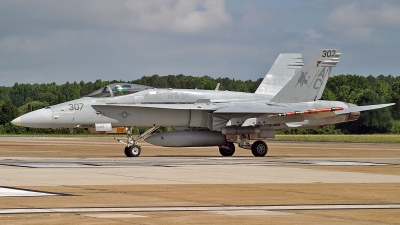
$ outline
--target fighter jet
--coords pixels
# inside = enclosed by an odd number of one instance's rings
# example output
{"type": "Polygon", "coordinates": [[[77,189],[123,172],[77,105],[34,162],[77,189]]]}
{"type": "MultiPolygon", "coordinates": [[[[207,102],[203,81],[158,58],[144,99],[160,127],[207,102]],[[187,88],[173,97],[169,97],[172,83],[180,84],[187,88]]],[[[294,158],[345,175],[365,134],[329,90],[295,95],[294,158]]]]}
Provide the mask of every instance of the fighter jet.
{"type": "Polygon", "coordinates": [[[363,106],[337,101],[326,101],[320,100],[332,68],[336,66],[339,61],[340,51],[335,49],[325,49],[319,51],[303,66],[301,54],[281,54],[269,71],[255,93],[245,93],[229,91],[189,89],[159,89],[143,85],[118,83],[108,85],[82,98],[51,106],[31,112],[14,119],[12,123],[20,126],[40,128],[90,128],[98,132],[108,132],[115,128],[127,130],[127,142],[115,139],[124,145],[124,152],[127,157],[138,157],[141,152],[140,139],[155,145],[170,147],[187,147],[218,146],[220,154],[224,156],[232,156],[235,151],[235,143],[241,148],[250,150],[254,156],[265,156],[268,151],[268,147],[264,140],[268,138],[275,138],[275,130],[293,128],[318,128],[325,125],[357,120],[361,111],[376,109],[394,105],[394,103],[363,106]],[[149,136],[153,132],[160,126],[168,126],[175,127],[174,131],[159,133],[149,136]],[[132,133],[132,127],[152,127],[135,138],[132,133]]]}

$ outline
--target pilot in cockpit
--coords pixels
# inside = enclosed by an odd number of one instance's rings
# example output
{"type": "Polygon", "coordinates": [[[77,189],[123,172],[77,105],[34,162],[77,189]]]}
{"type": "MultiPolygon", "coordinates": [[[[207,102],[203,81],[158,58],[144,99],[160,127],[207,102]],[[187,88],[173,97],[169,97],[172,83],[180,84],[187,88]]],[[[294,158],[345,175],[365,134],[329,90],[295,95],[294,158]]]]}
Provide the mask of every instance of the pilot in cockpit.
{"type": "Polygon", "coordinates": [[[121,86],[120,85],[116,85],[114,88],[114,94],[117,95],[118,95],[118,94],[121,90],[121,86]]]}

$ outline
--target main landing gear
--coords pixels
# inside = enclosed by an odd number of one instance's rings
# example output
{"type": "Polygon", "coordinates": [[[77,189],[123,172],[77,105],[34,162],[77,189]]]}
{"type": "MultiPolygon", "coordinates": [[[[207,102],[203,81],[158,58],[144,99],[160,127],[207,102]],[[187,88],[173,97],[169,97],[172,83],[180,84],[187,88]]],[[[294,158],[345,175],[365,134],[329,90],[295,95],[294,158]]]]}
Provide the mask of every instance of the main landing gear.
{"type": "MultiPolygon", "coordinates": [[[[239,144],[240,147],[251,150],[253,155],[257,157],[262,157],[266,155],[268,151],[268,147],[267,144],[263,141],[257,141],[252,144],[253,145],[247,144],[249,145],[243,145],[239,144]]],[[[233,143],[231,142],[227,142],[226,144],[219,146],[219,151],[222,156],[232,156],[235,152],[235,147],[233,143]]]]}
{"type": "Polygon", "coordinates": [[[222,156],[232,156],[235,152],[235,147],[233,143],[232,142],[228,142],[224,145],[219,146],[219,151],[222,156]]]}
{"type": "Polygon", "coordinates": [[[268,149],[267,144],[263,141],[257,141],[253,143],[251,147],[252,154],[257,157],[262,157],[266,155],[268,151],[268,149]]]}
{"type": "Polygon", "coordinates": [[[252,154],[257,157],[262,157],[266,155],[268,151],[268,147],[266,143],[264,141],[260,141],[260,140],[256,141],[252,144],[249,143],[249,140],[251,140],[250,136],[246,134],[243,134],[239,135],[234,135],[228,136],[227,134],[227,143],[218,147],[221,155],[224,156],[231,156],[233,155],[235,151],[235,147],[233,143],[237,143],[239,147],[251,150],[252,154]]]}
{"type": "Polygon", "coordinates": [[[124,152],[127,157],[137,157],[140,155],[141,151],[141,146],[139,146],[137,141],[140,140],[144,139],[146,137],[154,131],[160,127],[158,126],[154,126],[142,134],[137,137],[133,137],[132,132],[132,127],[128,127],[127,138],[127,142],[125,142],[117,138],[113,138],[116,140],[125,145],[125,147],[124,152]]]}

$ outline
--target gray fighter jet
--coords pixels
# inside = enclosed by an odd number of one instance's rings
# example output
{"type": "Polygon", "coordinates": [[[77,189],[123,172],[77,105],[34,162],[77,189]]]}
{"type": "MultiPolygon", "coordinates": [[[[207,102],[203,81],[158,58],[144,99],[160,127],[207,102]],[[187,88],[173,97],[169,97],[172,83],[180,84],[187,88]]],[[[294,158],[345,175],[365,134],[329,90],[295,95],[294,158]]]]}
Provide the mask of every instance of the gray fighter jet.
{"type": "Polygon", "coordinates": [[[109,132],[116,128],[127,130],[127,142],[116,139],[125,145],[125,156],[130,157],[140,156],[141,148],[137,141],[143,139],[151,144],[170,147],[185,147],[218,146],[221,156],[232,156],[235,151],[235,143],[242,148],[251,150],[254,156],[266,156],[268,149],[267,144],[262,140],[275,137],[275,130],[293,128],[318,128],[325,125],[357,120],[361,111],[383,108],[394,104],[385,104],[362,106],[336,101],[324,101],[320,100],[331,70],[339,63],[340,50],[328,49],[318,51],[304,67],[301,54],[281,54],[275,62],[255,93],[246,93],[227,91],[212,90],[182,89],[161,89],[135,84],[110,84],[82,98],[37,110],[26,114],[14,119],[12,123],[20,126],[40,128],[88,128],[100,132],[109,132]],[[175,131],[160,133],[147,137],[160,126],[174,126],[175,131]],[[132,127],[152,127],[137,137],[132,136],[132,127]]]}

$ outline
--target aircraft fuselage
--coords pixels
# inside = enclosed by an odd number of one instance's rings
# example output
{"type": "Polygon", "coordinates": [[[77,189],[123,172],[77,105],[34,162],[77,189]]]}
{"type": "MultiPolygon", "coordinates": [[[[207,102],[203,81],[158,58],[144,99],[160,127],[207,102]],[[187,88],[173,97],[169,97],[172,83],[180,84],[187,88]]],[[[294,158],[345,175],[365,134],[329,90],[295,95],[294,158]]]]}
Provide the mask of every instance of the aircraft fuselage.
{"type": "Polygon", "coordinates": [[[152,126],[155,124],[158,126],[190,126],[201,127],[202,123],[198,116],[206,116],[209,110],[201,110],[200,112],[188,109],[181,110],[164,108],[128,107],[129,106],[139,106],[145,104],[150,104],[154,105],[159,104],[169,105],[180,104],[192,104],[204,100],[203,104],[211,105],[217,103],[221,106],[225,103],[234,103],[235,101],[262,102],[268,102],[270,96],[248,93],[242,93],[226,91],[194,90],[178,89],[180,90],[168,89],[150,89],[128,95],[109,97],[85,97],[55,105],[31,112],[21,116],[20,124],[27,127],[42,128],[58,128],[93,127],[95,123],[110,123],[114,126],[152,126]],[[127,106],[120,106],[106,107],[115,104],[124,104],[127,106]]]}

